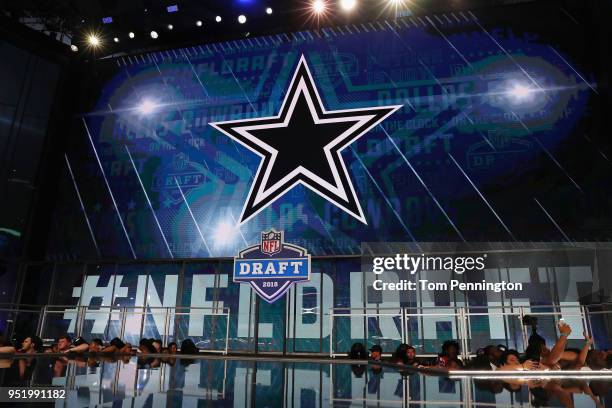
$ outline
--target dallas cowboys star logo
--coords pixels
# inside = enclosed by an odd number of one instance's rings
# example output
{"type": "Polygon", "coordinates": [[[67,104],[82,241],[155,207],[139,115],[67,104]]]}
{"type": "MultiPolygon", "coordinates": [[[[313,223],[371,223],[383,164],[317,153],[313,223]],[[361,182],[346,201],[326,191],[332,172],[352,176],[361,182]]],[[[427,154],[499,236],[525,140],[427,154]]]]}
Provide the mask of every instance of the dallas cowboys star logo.
{"type": "Polygon", "coordinates": [[[277,200],[297,184],[301,184],[323,197],[362,222],[367,223],[340,152],[402,106],[401,105],[327,111],[324,107],[303,54],[294,73],[278,116],[211,123],[210,125],[257,154],[262,158],[239,221],[240,225],[249,220],[277,200]]]}

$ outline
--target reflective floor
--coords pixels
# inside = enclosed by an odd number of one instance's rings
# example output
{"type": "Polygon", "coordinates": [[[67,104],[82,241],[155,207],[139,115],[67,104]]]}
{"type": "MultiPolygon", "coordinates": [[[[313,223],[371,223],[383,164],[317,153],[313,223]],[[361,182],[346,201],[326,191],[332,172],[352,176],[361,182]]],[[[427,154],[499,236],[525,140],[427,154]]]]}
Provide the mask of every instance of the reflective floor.
{"type": "Polygon", "coordinates": [[[563,407],[612,407],[612,380],[586,378],[582,379],[489,380],[470,377],[452,378],[401,372],[392,367],[327,363],[223,359],[135,358],[113,359],[40,357],[25,359],[0,359],[0,386],[23,386],[50,385],[66,387],[68,398],[55,402],[56,407],[112,406],[117,407],[202,407],[206,406],[261,407],[325,407],[329,406],[390,407],[477,407],[540,406],[563,407]]]}

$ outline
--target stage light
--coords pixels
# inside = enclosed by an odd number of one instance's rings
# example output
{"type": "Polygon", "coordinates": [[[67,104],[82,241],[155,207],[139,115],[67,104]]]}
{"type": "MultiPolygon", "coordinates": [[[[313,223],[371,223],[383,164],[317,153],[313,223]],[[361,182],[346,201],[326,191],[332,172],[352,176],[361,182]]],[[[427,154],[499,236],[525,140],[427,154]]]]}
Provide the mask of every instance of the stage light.
{"type": "Polygon", "coordinates": [[[511,103],[516,104],[523,104],[528,103],[533,101],[535,90],[531,88],[525,84],[521,83],[516,83],[509,85],[506,93],[511,103]]]}
{"type": "Polygon", "coordinates": [[[103,46],[103,39],[100,33],[93,31],[89,32],[85,34],[84,46],[90,51],[95,51],[103,46]]]}
{"type": "Polygon", "coordinates": [[[167,27],[168,30],[173,30],[173,28],[174,28],[172,24],[168,24],[167,27]]]}
{"type": "Polygon", "coordinates": [[[341,0],[340,3],[341,8],[345,11],[349,11],[353,10],[356,6],[357,3],[356,0],[341,0]]]}
{"type": "Polygon", "coordinates": [[[140,104],[138,107],[139,112],[142,114],[147,115],[151,113],[155,110],[156,106],[156,104],[152,101],[148,99],[144,99],[140,104]]]}
{"type": "Polygon", "coordinates": [[[240,24],[244,24],[247,20],[246,16],[244,15],[239,15],[238,17],[238,21],[240,24]]]}
{"type": "Polygon", "coordinates": [[[178,5],[170,5],[166,7],[168,13],[173,13],[178,11],[178,5]]]}
{"type": "Polygon", "coordinates": [[[196,22],[196,26],[201,27],[203,24],[204,23],[200,20],[197,20],[196,22]]]}
{"type": "Polygon", "coordinates": [[[158,33],[155,31],[151,31],[150,34],[151,38],[156,39],[158,38],[158,33]]]}
{"type": "Polygon", "coordinates": [[[74,44],[70,45],[70,47],[71,51],[76,52],[78,51],[78,47],[75,45],[74,44]]]}
{"type": "Polygon", "coordinates": [[[510,93],[514,98],[519,99],[524,99],[528,97],[531,93],[532,91],[529,87],[519,84],[517,84],[510,89],[510,93]]]}
{"type": "Polygon", "coordinates": [[[392,11],[395,15],[395,17],[399,17],[408,16],[412,14],[410,10],[406,6],[406,0],[387,0],[387,4],[384,7],[385,11],[392,11]]]}
{"type": "Polygon", "coordinates": [[[110,16],[106,17],[103,17],[102,20],[103,24],[111,24],[113,22],[113,18],[110,16]]]}
{"type": "Polygon", "coordinates": [[[136,37],[135,36],[134,32],[129,32],[128,37],[132,39],[136,37]]]}
{"type": "Polygon", "coordinates": [[[270,15],[273,13],[273,9],[271,7],[267,7],[269,8],[266,8],[266,12],[269,16],[270,15]]]}
{"type": "Polygon", "coordinates": [[[100,40],[98,36],[94,34],[90,34],[89,36],[88,34],[87,41],[88,43],[91,47],[96,48],[100,46],[100,40]]]}
{"type": "Polygon", "coordinates": [[[216,22],[219,23],[222,21],[222,17],[220,16],[216,16],[215,19],[216,22]]]}
{"type": "Polygon", "coordinates": [[[113,40],[116,44],[117,43],[120,41],[118,37],[114,37],[113,40]]]}
{"type": "Polygon", "coordinates": [[[308,4],[308,6],[304,9],[305,13],[305,19],[314,23],[319,27],[321,23],[326,21],[329,8],[328,7],[329,3],[328,0],[311,0],[308,4]]]}
{"type": "Polygon", "coordinates": [[[313,0],[312,7],[313,11],[317,14],[321,14],[325,12],[326,8],[326,6],[325,1],[321,0],[315,0],[314,2],[313,0]]]}

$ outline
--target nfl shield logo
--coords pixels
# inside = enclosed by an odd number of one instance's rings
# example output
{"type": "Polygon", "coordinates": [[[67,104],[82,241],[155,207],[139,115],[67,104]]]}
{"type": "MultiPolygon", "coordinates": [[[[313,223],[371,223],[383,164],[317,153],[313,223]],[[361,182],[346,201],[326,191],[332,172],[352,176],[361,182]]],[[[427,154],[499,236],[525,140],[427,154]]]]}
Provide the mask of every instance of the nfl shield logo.
{"type": "Polygon", "coordinates": [[[234,258],[233,281],[239,283],[247,283],[266,301],[271,303],[282,297],[293,284],[310,281],[310,257],[305,248],[289,243],[284,242],[284,233],[273,230],[261,233],[261,242],[244,249],[234,258]]]}
{"type": "Polygon", "coordinates": [[[261,252],[270,256],[280,252],[281,248],[282,238],[282,233],[274,230],[270,230],[269,232],[263,232],[261,235],[261,252]]]}

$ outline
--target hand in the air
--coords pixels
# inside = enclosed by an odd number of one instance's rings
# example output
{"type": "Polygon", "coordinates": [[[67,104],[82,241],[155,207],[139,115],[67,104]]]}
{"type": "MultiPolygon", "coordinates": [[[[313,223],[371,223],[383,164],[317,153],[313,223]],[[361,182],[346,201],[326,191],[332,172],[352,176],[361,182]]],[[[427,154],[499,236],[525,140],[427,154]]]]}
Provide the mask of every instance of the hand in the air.
{"type": "Polygon", "coordinates": [[[572,331],[570,326],[566,323],[564,321],[560,321],[558,325],[559,330],[560,334],[561,334],[567,337],[571,332],[572,331]]]}

